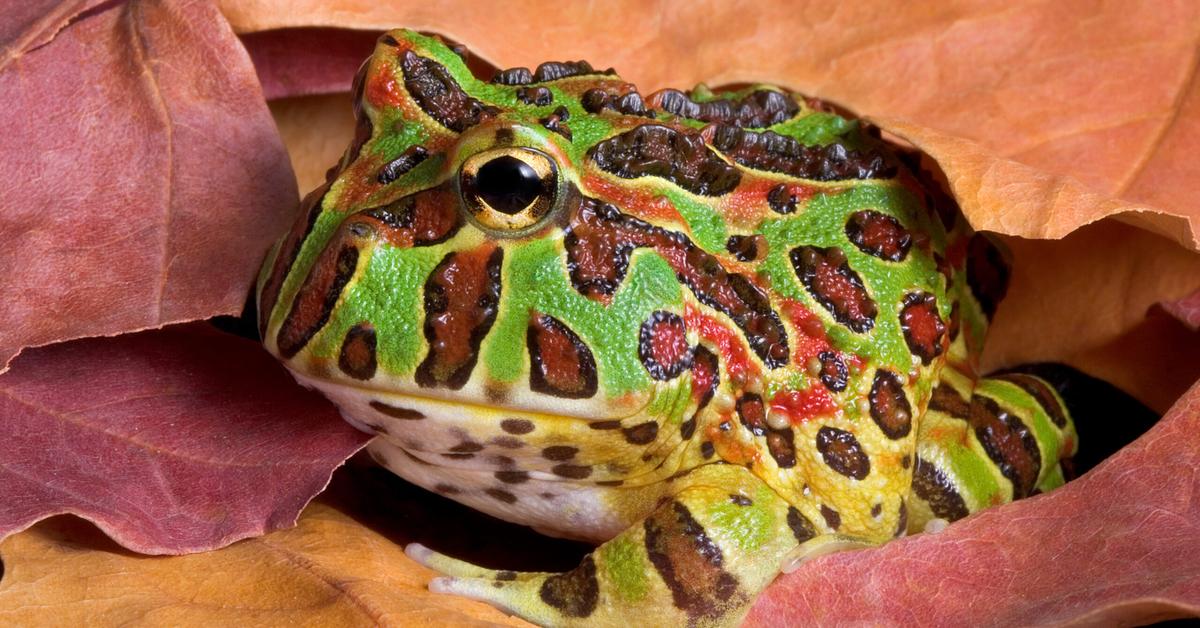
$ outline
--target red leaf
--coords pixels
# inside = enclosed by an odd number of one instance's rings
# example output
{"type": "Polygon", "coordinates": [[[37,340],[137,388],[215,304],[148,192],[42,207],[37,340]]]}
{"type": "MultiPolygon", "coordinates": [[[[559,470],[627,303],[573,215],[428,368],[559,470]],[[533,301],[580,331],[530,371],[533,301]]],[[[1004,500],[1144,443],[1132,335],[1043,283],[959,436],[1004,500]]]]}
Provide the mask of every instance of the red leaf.
{"type": "Polygon", "coordinates": [[[113,338],[82,340],[30,351],[15,361],[14,369],[0,378],[0,537],[56,514],[72,513],[93,521],[123,546],[144,553],[181,553],[207,550],[293,524],[304,505],[325,487],[333,470],[370,438],[348,426],[320,395],[299,389],[276,361],[256,344],[198,324],[113,338]]]}
{"type": "Polygon", "coordinates": [[[940,533],[915,536],[871,550],[831,555],[808,562],[794,573],[781,577],[758,601],[746,625],[823,624],[1024,625],[1075,622],[1098,624],[1143,623],[1174,616],[1200,614],[1200,479],[1200,450],[1195,445],[1195,434],[1200,432],[1200,384],[1193,387],[1151,431],[1101,464],[1089,473],[1051,493],[986,511],[952,525],[940,533]]]}
{"type": "Polygon", "coordinates": [[[275,30],[243,35],[242,39],[257,72],[265,96],[268,100],[285,97],[347,92],[358,68],[372,53],[377,39],[381,33],[377,30],[362,31],[337,28],[301,28],[275,30]]]}
{"type": "Polygon", "coordinates": [[[296,206],[296,190],[291,168],[247,56],[225,21],[207,1],[172,2],[150,0],[121,3],[80,13],[89,3],[64,4],[43,17],[23,9],[0,18],[0,41],[7,47],[0,63],[0,91],[6,103],[0,118],[0,190],[5,216],[0,232],[0,268],[5,269],[4,299],[0,309],[0,369],[19,349],[84,336],[107,335],[240,311],[268,243],[283,231],[296,206]]]}

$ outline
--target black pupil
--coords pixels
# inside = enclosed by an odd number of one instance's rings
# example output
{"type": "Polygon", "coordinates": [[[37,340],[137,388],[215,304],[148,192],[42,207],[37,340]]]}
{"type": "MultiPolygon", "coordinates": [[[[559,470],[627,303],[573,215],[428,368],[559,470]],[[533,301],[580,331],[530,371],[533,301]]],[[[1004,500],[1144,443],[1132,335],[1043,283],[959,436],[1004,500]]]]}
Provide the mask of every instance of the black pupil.
{"type": "Polygon", "coordinates": [[[519,213],[531,204],[542,191],[542,183],[536,171],[522,160],[509,155],[504,155],[491,160],[479,168],[476,177],[476,188],[480,197],[494,210],[511,215],[519,213]]]}

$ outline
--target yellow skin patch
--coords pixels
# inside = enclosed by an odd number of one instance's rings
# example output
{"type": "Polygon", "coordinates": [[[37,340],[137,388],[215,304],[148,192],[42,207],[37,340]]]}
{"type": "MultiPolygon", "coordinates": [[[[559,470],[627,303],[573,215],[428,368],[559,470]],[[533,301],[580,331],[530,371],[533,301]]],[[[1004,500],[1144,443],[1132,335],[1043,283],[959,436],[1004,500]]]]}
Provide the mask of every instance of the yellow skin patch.
{"type": "Polygon", "coordinates": [[[1062,483],[1060,462],[1075,452],[1075,431],[1054,389],[1030,375],[981,379],[974,367],[986,326],[1008,279],[1002,252],[968,228],[950,199],[877,135],[812,100],[765,85],[727,92],[665,90],[644,98],[616,75],[573,62],[505,71],[490,81],[474,78],[459,55],[433,37],[398,30],[383,36],[356,81],[358,136],[325,185],[308,197],[296,226],[273,250],[260,278],[259,303],[264,342],[302,382],[327,394],[354,425],[379,434],[368,450],[378,462],[418,485],[504,519],[601,544],[577,569],[562,575],[485,570],[413,545],[408,554],[444,574],[431,588],[487,601],[545,625],[628,625],[652,617],[666,624],[735,624],[781,568],[822,552],[871,545],[1062,483]]]}

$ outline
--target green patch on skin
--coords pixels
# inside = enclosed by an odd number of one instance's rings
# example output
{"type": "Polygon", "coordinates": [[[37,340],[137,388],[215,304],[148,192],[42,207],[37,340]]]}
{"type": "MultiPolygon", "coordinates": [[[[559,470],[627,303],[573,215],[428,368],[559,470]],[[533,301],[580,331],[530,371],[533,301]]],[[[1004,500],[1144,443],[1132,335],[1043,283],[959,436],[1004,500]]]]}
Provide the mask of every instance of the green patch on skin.
{"type": "Polygon", "coordinates": [[[690,375],[678,378],[668,383],[657,383],[658,390],[654,392],[650,402],[644,411],[648,416],[659,417],[665,417],[665,424],[676,424],[682,422],[683,416],[690,404],[692,389],[690,375]]]}
{"type": "Polygon", "coordinates": [[[619,536],[603,544],[597,551],[602,569],[607,580],[613,587],[619,597],[625,602],[630,603],[640,601],[647,595],[649,588],[646,574],[649,567],[643,559],[644,552],[637,542],[627,536],[619,536]]]}
{"type": "Polygon", "coordinates": [[[854,353],[878,364],[888,365],[905,374],[911,369],[911,357],[900,328],[899,311],[905,295],[910,291],[923,290],[934,294],[944,317],[948,315],[949,306],[943,281],[931,256],[916,247],[911,248],[904,262],[890,262],[865,254],[847,240],[844,229],[849,216],[856,211],[870,209],[896,217],[914,233],[929,233],[936,249],[943,246],[944,235],[933,227],[918,201],[905,188],[892,184],[861,184],[841,192],[815,196],[793,215],[764,221],[761,231],[768,243],[768,255],[761,265],[760,274],[779,296],[798,300],[822,319],[832,344],[840,350],[854,353]],[[872,329],[864,333],[857,333],[835,321],[829,311],[814,299],[797,276],[790,259],[790,250],[802,245],[840,248],[846,255],[850,266],[859,276],[878,309],[872,329]]]}
{"type": "Polygon", "coordinates": [[[768,506],[773,498],[768,489],[758,489],[750,506],[735,505],[730,497],[721,498],[708,506],[706,514],[709,520],[705,527],[721,537],[731,539],[736,547],[743,552],[752,552],[758,550],[771,538],[775,531],[775,514],[768,506]]]}
{"type": "Polygon", "coordinates": [[[372,249],[365,269],[346,291],[328,323],[311,345],[313,355],[326,358],[337,358],[346,332],[358,322],[369,321],[376,330],[378,363],[381,368],[395,375],[407,375],[414,372],[423,354],[424,341],[423,328],[424,310],[422,285],[445,254],[444,247],[397,248],[389,245],[379,245],[372,249]],[[395,289],[406,285],[409,289],[395,289]]]}
{"type": "Polygon", "coordinates": [[[852,149],[859,148],[858,133],[860,124],[856,121],[848,120],[835,114],[820,112],[815,112],[796,117],[770,127],[770,131],[791,137],[808,146],[823,145],[839,142],[852,149]]]}
{"type": "Polygon", "coordinates": [[[482,349],[482,360],[494,381],[513,383],[527,370],[526,331],[530,311],[549,315],[563,322],[589,347],[596,361],[600,384],[609,398],[626,394],[648,392],[652,382],[638,357],[639,327],[656,310],[682,307],[681,286],[668,263],[651,250],[639,250],[632,255],[627,277],[608,306],[584,297],[571,285],[565,263],[566,256],[559,239],[541,239],[516,245],[506,250],[501,310],[492,331],[485,340],[482,349]]]}
{"type": "MultiPolygon", "coordinates": [[[[937,444],[944,453],[952,477],[957,480],[959,493],[972,511],[1009,501],[1007,495],[1003,494],[998,479],[998,471],[986,458],[985,452],[973,450],[957,442],[942,442],[937,444]]],[[[920,451],[922,457],[930,456],[926,451],[920,451]]]]}

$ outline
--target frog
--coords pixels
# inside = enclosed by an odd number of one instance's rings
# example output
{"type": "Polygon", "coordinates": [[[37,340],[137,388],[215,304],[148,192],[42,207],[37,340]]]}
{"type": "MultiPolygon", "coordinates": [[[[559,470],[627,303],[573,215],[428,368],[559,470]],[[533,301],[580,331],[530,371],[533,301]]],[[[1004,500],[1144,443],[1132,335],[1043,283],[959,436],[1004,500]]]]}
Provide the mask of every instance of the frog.
{"type": "Polygon", "coordinates": [[[596,545],[576,568],[559,574],[487,569],[412,543],[405,553],[437,573],[429,589],[481,600],[540,625],[735,625],[779,573],[827,552],[875,546],[1063,485],[1078,444],[1074,423],[1057,390],[1032,374],[981,375],[979,353],[1012,271],[1002,243],[971,228],[928,160],[841,108],[778,86],[753,84],[642,93],[611,69],[600,71],[580,60],[477,73],[466,49],[430,34],[395,29],[381,36],[353,83],[355,138],[321,185],[304,198],[294,226],[272,247],[258,279],[257,302],[263,343],[300,382],[332,399],[348,422],[375,436],[367,448],[372,458],[407,481],[498,518],[596,545]]]}

